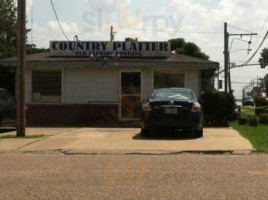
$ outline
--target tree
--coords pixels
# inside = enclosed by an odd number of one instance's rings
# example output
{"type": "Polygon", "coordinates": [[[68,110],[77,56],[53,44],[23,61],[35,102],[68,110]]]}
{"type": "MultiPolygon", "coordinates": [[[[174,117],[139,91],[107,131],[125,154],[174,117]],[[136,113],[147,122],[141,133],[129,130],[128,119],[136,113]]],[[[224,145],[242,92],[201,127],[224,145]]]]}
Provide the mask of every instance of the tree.
{"type": "Polygon", "coordinates": [[[208,60],[209,58],[209,56],[202,52],[200,48],[196,44],[191,42],[187,42],[182,38],[178,38],[169,40],[171,43],[171,50],[175,52],[177,54],[182,54],[191,56],[199,58],[208,60]]]}
{"type": "Polygon", "coordinates": [[[268,48],[264,48],[261,53],[261,58],[262,58],[267,61],[265,62],[268,62],[268,48]]]}
{"type": "Polygon", "coordinates": [[[38,53],[47,52],[49,51],[49,49],[41,48],[37,48],[35,44],[26,44],[26,54],[34,54],[38,53]]]}
{"type": "MultiPolygon", "coordinates": [[[[261,56],[259,59],[259,61],[261,65],[264,69],[265,65],[265,63],[268,63],[268,48],[264,48],[260,54],[261,56]]],[[[264,78],[264,83],[266,90],[266,95],[268,95],[268,74],[266,74],[266,76],[264,78]]]]}
{"type": "MultiPolygon", "coordinates": [[[[16,56],[16,52],[17,24],[17,9],[14,0],[0,0],[0,25],[1,23],[0,30],[0,59],[16,56]]],[[[40,53],[48,50],[41,48],[36,48],[36,44],[26,44],[26,54],[40,53]]],[[[27,35],[30,31],[30,29],[27,29],[27,35]]]]}
{"type": "Polygon", "coordinates": [[[264,48],[261,53],[261,58],[260,56],[259,63],[260,63],[262,68],[265,68],[265,63],[268,63],[268,48],[264,48]]]}
{"type": "Polygon", "coordinates": [[[14,0],[0,0],[0,25],[1,23],[0,30],[0,59],[10,57],[16,55],[16,35],[17,11],[14,0]]]}

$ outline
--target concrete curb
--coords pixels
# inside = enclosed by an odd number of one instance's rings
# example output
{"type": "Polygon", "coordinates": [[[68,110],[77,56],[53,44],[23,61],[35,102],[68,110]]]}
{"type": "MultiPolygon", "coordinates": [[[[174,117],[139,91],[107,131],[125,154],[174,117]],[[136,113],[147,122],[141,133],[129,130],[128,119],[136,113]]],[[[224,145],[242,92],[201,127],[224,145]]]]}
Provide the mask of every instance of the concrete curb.
{"type": "Polygon", "coordinates": [[[146,155],[175,155],[186,154],[205,155],[249,155],[262,153],[255,150],[215,150],[209,151],[211,150],[205,151],[153,151],[139,151],[141,150],[133,151],[115,150],[111,151],[93,150],[75,150],[57,149],[59,150],[31,151],[23,151],[19,150],[5,151],[0,151],[0,155],[3,154],[55,154],[71,156],[72,155],[146,155]]]}
{"type": "Polygon", "coordinates": [[[201,154],[220,155],[249,155],[256,152],[255,150],[238,150],[240,151],[234,150],[235,151],[230,150],[226,151],[227,150],[215,150],[209,151],[211,150],[205,151],[201,151],[203,150],[197,151],[156,151],[139,151],[141,150],[133,151],[89,151],[65,150],[61,150],[62,153],[66,155],[169,155],[188,154],[201,154]]]}

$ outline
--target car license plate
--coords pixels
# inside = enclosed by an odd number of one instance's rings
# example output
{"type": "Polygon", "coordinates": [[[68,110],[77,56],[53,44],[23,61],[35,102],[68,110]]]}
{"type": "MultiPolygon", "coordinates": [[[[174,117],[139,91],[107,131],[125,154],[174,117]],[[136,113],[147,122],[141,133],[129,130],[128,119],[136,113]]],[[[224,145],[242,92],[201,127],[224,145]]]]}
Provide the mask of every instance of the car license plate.
{"type": "Polygon", "coordinates": [[[177,114],[178,112],[177,113],[177,108],[165,108],[165,114],[177,114]]]}

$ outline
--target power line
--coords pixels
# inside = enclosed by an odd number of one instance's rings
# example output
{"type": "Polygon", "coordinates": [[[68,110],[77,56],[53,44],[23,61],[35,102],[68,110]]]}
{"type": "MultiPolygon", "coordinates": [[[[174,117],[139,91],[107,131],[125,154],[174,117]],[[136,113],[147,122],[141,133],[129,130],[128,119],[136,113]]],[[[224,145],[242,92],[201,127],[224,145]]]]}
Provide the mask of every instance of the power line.
{"type": "Polygon", "coordinates": [[[53,2],[53,0],[50,0],[54,13],[57,20],[59,26],[63,34],[68,41],[69,41],[69,40],[63,29],[63,27],[62,27],[59,19],[54,5],[53,2]]]}
{"type": "Polygon", "coordinates": [[[267,38],[268,34],[268,31],[267,31],[262,41],[259,46],[250,58],[241,65],[247,65],[254,57],[258,52],[261,47],[267,38]]]}
{"type": "Polygon", "coordinates": [[[218,34],[222,35],[224,33],[219,32],[215,32],[201,31],[181,31],[171,30],[167,30],[151,29],[144,29],[130,28],[126,27],[123,29],[128,29],[138,31],[149,32],[147,31],[154,32],[162,32],[173,33],[177,32],[175,33],[189,33],[204,34],[218,34]]]}
{"type": "Polygon", "coordinates": [[[239,82],[238,82],[235,81],[230,83],[234,84],[248,84],[248,82],[239,82]]]}
{"type": "MultiPolygon", "coordinates": [[[[258,52],[261,47],[267,38],[268,36],[268,31],[267,31],[262,41],[259,46],[249,59],[248,59],[242,64],[238,65],[234,65],[228,68],[231,69],[239,67],[251,66],[250,64],[249,66],[249,63],[255,56],[258,52]]],[[[252,64],[253,67],[254,66],[257,64],[252,64]]],[[[221,73],[225,70],[222,71],[218,73],[221,73]]]]}
{"type": "MultiPolygon", "coordinates": [[[[263,30],[265,26],[268,21],[268,16],[267,16],[261,28],[261,29],[257,32],[262,33],[263,30]]],[[[255,44],[259,39],[259,38],[258,36],[254,42],[254,47],[255,45],[255,44]]]]}
{"type": "Polygon", "coordinates": [[[253,32],[248,30],[237,27],[232,25],[228,24],[228,28],[229,27],[239,30],[250,33],[254,33],[253,32]]]}

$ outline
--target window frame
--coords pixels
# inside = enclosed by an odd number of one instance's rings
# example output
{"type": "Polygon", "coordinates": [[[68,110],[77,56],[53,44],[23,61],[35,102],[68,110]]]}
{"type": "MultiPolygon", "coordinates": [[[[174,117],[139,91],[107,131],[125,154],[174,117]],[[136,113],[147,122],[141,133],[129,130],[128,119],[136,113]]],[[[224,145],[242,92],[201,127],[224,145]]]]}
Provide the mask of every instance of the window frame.
{"type": "Polygon", "coordinates": [[[63,74],[64,70],[62,68],[58,69],[60,68],[54,69],[40,69],[32,68],[30,74],[31,74],[30,85],[31,90],[30,95],[30,102],[33,104],[62,104],[63,102],[64,89],[63,82],[64,78],[63,74]],[[34,98],[33,97],[34,93],[33,88],[33,77],[34,72],[59,72],[60,74],[61,79],[60,84],[61,93],[60,97],[60,101],[58,102],[40,102],[42,101],[38,102],[34,102],[34,98]]]}
{"type": "MultiPolygon", "coordinates": [[[[186,73],[185,71],[174,71],[172,70],[168,71],[170,70],[165,71],[159,70],[160,71],[156,70],[155,70],[153,74],[153,88],[155,89],[159,89],[161,88],[156,88],[155,80],[156,78],[156,74],[158,73],[162,74],[160,73],[165,74],[175,74],[182,75],[184,78],[183,82],[183,86],[179,88],[186,88],[187,83],[186,85],[187,78],[186,73]]],[[[163,87],[166,88],[171,88],[169,87],[163,87]]],[[[177,85],[176,87],[178,87],[177,85]]]]}

